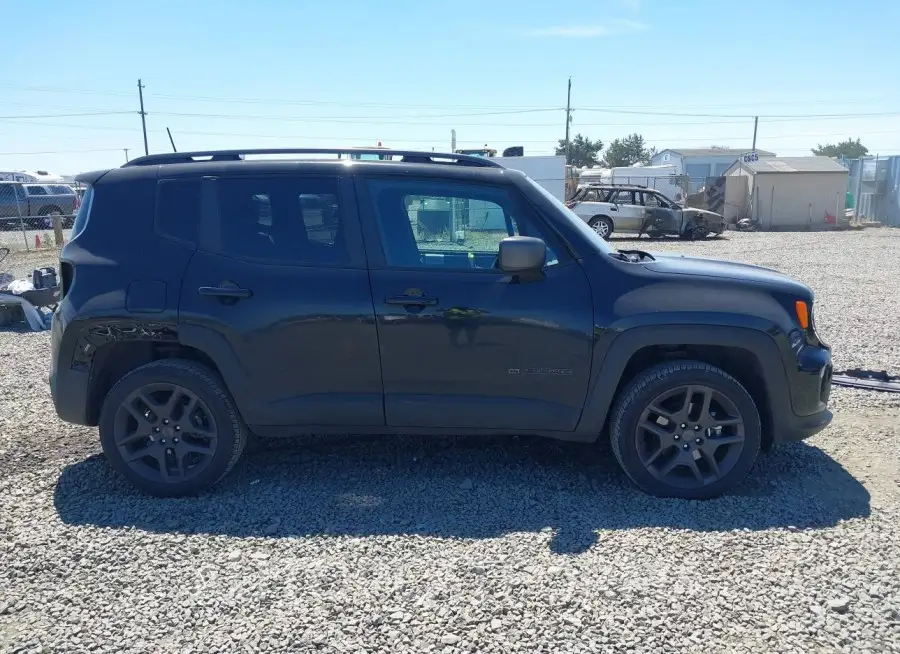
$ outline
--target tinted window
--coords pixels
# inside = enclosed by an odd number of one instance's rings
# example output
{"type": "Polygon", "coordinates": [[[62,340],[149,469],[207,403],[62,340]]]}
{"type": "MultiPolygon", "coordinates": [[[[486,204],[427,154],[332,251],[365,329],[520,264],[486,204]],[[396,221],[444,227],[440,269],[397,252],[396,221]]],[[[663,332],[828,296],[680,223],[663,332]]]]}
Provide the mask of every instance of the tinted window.
{"type": "Polygon", "coordinates": [[[28,194],[32,196],[44,196],[48,194],[46,189],[42,186],[26,185],[25,188],[28,194]]]}
{"type": "Polygon", "coordinates": [[[217,181],[220,221],[219,248],[222,252],[234,257],[288,264],[339,265],[350,263],[342,233],[342,225],[339,201],[339,181],[333,178],[311,178],[261,177],[257,178],[224,178],[217,181]]]}
{"type": "Polygon", "coordinates": [[[70,195],[74,194],[74,190],[70,187],[63,185],[53,185],[46,187],[49,189],[50,193],[59,195],[62,194],[70,195]]]}
{"type": "Polygon", "coordinates": [[[13,187],[12,185],[0,184],[0,202],[7,203],[15,203],[16,200],[13,187]]]}
{"type": "Polygon", "coordinates": [[[542,238],[548,243],[547,266],[558,263],[557,257],[530,210],[509,191],[502,189],[444,182],[373,180],[368,182],[386,260],[389,266],[406,267],[436,267],[460,269],[494,269],[500,242],[509,236],[522,235],[542,238]]]}
{"type": "Polygon", "coordinates": [[[201,181],[197,179],[186,179],[182,180],[163,180],[158,183],[155,221],[157,232],[167,237],[190,243],[196,243],[201,203],[200,197],[201,181]]]}

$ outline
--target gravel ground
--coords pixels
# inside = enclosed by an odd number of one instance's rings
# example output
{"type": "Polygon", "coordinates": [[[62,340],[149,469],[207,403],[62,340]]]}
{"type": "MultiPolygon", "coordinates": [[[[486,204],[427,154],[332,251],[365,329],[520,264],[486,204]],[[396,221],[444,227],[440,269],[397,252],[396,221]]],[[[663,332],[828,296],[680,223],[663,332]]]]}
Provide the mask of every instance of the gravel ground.
{"type": "MultiPolygon", "coordinates": [[[[761,461],[736,493],[710,502],[661,501],[638,493],[616,468],[607,449],[524,439],[306,438],[258,446],[215,491],[197,499],[157,500],[139,496],[114,475],[98,453],[96,431],[59,423],[47,395],[48,334],[0,331],[0,651],[91,652],[576,652],[900,652],[900,396],[834,389],[835,424],[807,443],[781,447],[761,461]]],[[[714,242],[647,245],[774,266],[803,280],[817,291],[817,321],[840,367],[862,365],[900,373],[900,230],[838,234],[734,234],[714,242]]],[[[30,270],[36,258],[13,263],[30,270]]]]}

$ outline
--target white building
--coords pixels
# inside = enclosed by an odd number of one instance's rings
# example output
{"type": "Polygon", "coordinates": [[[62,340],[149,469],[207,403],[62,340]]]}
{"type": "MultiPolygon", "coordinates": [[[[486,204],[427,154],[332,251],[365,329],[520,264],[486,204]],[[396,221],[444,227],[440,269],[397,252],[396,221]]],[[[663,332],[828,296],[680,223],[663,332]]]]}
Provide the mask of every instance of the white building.
{"type": "Polygon", "coordinates": [[[762,229],[774,229],[821,228],[828,224],[834,224],[843,215],[848,185],[848,170],[827,156],[761,158],[753,163],[735,162],[726,172],[726,203],[743,208],[738,213],[758,220],[762,229]]]}

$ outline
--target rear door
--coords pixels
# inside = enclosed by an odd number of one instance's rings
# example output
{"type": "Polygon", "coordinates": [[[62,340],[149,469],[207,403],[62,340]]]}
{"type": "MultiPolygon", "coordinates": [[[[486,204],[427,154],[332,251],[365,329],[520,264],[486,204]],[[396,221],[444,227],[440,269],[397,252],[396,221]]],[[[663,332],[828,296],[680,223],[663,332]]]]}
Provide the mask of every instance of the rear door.
{"type": "Polygon", "coordinates": [[[615,224],[615,229],[619,231],[639,231],[643,223],[644,213],[644,209],[640,204],[640,200],[633,190],[620,190],[614,192],[611,202],[613,202],[614,212],[610,214],[615,224]]]}
{"type": "Polygon", "coordinates": [[[209,330],[209,341],[225,342],[229,357],[234,357],[243,383],[236,393],[243,416],[251,427],[333,426],[338,425],[383,426],[384,420],[380,364],[368,275],[352,187],[337,175],[267,175],[221,176],[206,180],[205,209],[202,215],[198,250],[192,258],[182,284],[179,323],[209,330]]]}
{"type": "Polygon", "coordinates": [[[516,188],[410,176],[358,178],[359,200],[371,269],[371,280],[381,351],[387,425],[395,427],[460,428],[504,430],[572,431],[580,418],[590,373],[593,315],[591,291],[584,272],[516,188]],[[549,244],[547,263],[538,279],[507,274],[495,267],[500,241],[510,235],[538,236],[549,244]]]}

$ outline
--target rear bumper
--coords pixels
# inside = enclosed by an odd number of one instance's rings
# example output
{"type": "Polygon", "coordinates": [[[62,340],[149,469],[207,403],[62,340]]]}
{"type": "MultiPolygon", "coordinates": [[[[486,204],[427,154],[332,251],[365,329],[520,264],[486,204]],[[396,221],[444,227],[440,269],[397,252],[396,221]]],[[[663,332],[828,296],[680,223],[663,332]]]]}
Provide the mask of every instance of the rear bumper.
{"type": "Polygon", "coordinates": [[[86,370],[80,370],[72,368],[73,353],[64,346],[64,329],[58,313],[54,313],[51,331],[51,362],[49,378],[50,391],[55,409],[60,419],[66,422],[82,425],[90,425],[87,414],[90,373],[86,370]]]}

